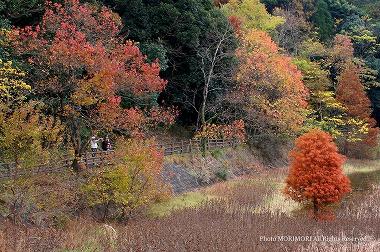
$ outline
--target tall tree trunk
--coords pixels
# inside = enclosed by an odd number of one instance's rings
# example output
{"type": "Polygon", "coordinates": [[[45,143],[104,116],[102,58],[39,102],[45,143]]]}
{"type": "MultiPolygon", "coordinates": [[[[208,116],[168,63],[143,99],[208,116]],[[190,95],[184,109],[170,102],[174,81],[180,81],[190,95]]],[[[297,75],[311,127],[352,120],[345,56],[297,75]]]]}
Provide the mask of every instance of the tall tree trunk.
{"type": "Polygon", "coordinates": [[[202,58],[202,69],[204,80],[204,86],[203,90],[201,107],[200,107],[198,116],[199,120],[200,126],[203,126],[206,122],[206,108],[209,91],[214,73],[215,66],[217,61],[222,44],[225,40],[226,39],[227,31],[222,34],[222,35],[219,40],[213,53],[212,54],[211,62],[210,63],[210,67],[208,71],[206,70],[205,61],[205,54],[202,58]]]}
{"type": "Polygon", "coordinates": [[[208,90],[209,84],[208,82],[203,91],[203,98],[200,110],[200,125],[202,126],[206,124],[206,120],[205,116],[206,110],[207,99],[208,95],[208,90]]]}
{"type": "Polygon", "coordinates": [[[74,150],[74,159],[72,163],[72,168],[77,172],[81,170],[80,163],[81,158],[82,154],[82,149],[83,149],[81,137],[80,136],[79,127],[76,121],[74,119],[73,121],[70,129],[71,131],[71,140],[74,150]]]}

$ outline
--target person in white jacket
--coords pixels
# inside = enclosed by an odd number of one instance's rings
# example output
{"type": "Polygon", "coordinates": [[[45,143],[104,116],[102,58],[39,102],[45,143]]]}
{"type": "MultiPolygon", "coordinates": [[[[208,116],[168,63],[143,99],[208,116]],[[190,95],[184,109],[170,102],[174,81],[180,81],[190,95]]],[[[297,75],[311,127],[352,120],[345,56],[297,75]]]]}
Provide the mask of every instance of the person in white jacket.
{"type": "Polygon", "coordinates": [[[93,136],[92,135],[90,143],[92,152],[94,153],[95,152],[98,150],[98,142],[104,140],[101,138],[97,139],[95,138],[97,137],[93,136]]]}

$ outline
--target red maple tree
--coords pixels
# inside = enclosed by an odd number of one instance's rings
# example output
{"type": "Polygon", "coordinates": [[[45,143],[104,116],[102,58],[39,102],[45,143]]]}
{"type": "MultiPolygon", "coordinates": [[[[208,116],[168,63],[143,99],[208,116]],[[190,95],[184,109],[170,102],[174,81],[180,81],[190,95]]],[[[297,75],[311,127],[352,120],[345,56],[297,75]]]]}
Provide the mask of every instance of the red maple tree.
{"type": "Polygon", "coordinates": [[[347,176],[343,173],[342,166],[345,160],[344,156],[339,154],[336,146],[333,142],[332,138],[328,133],[315,129],[303,135],[296,140],[294,149],[290,152],[291,164],[289,173],[286,181],[285,194],[295,201],[303,203],[310,203],[313,205],[314,215],[317,219],[319,212],[322,207],[328,204],[340,201],[344,195],[351,191],[350,182],[347,176]]]}
{"type": "MultiPolygon", "coordinates": [[[[122,24],[119,16],[106,7],[98,7],[88,4],[81,4],[79,0],[65,0],[63,4],[47,2],[46,11],[41,22],[38,26],[12,30],[14,52],[28,61],[31,67],[29,82],[33,84],[33,90],[37,97],[48,104],[51,113],[61,118],[66,126],[70,141],[78,155],[82,152],[86,145],[82,138],[84,128],[92,130],[111,130],[116,129],[132,135],[139,135],[146,122],[151,122],[155,120],[149,118],[153,112],[156,119],[158,109],[150,110],[135,106],[121,107],[121,94],[126,94],[130,97],[145,97],[162,91],[166,85],[166,81],[160,78],[159,73],[160,69],[158,61],[147,63],[146,58],[132,41],[125,42],[118,35],[122,24]]],[[[173,115],[169,113],[163,113],[161,119],[173,122],[173,115]]]]}

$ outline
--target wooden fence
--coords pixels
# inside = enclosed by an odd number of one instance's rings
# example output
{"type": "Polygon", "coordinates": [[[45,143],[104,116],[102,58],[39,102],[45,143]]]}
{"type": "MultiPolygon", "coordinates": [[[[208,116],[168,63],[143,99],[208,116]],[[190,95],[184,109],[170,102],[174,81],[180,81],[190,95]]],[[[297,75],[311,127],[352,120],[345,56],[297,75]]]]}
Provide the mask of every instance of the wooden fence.
{"type": "Polygon", "coordinates": [[[177,142],[169,144],[162,145],[158,145],[159,148],[163,149],[163,152],[165,156],[167,156],[175,154],[180,154],[196,152],[200,152],[214,149],[232,147],[236,147],[240,142],[236,139],[207,139],[203,140],[192,140],[177,142]]]}
{"type": "MultiPolygon", "coordinates": [[[[28,168],[17,169],[15,163],[0,163],[0,178],[8,178],[40,174],[64,172],[71,168],[75,157],[68,155],[64,155],[59,159],[46,162],[42,162],[36,166],[31,166],[28,170],[28,168]]],[[[235,147],[241,143],[236,139],[207,139],[203,140],[191,140],[178,142],[167,144],[160,144],[156,146],[163,151],[164,156],[167,156],[176,154],[193,153],[216,149],[220,148],[235,147]]],[[[112,165],[115,157],[115,152],[112,150],[108,151],[88,152],[83,154],[79,162],[89,168],[95,167],[100,165],[105,166],[112,165]]]]}
{"type": "Polygon", "coordinates": [[[40,162],[37,166],[33,166],[22,163],[20,164],[23,168],[18,170],[15,163],[0,163],[0,178],[10,178],[15,177],[32,175],[41,174],[62,172],[70,168],[73,160],[69,155],[65,155],[59,159],[55,160],[51,160],[46,162],[40,162]]]}
{"type": "MultiPolygon", "coordinates": [[[[40,174],[53,173],[58,173],[63,172],[69,170],[72,166],[74,159],[75,158],[69,155],[65,155],[59,159],[55,160],[51,160],[47,162],[42,162],[36,166],[24,165],[21,162],[22,169],[17,169],[16,164],[14,163],[0,163],[0,178],[8,178],[40,174]]],[[[113,160],[114,154],[114,150],[108,151],[88,152],[82,155],[81,159],[77,160],[84,165],[89,168],[95,167],[101,165],[111,165],[113,160]]]]}

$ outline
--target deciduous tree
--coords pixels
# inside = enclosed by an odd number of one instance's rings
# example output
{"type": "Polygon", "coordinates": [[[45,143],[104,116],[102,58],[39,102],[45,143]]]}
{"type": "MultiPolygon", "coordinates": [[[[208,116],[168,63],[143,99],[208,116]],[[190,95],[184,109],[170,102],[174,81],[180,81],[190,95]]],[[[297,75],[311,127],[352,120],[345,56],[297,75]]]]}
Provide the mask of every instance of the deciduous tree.
{"type": "Polygon", "coordinates": [[[62,129],[59,122],[48,116],[44,116],[41,112],[39,103],[31,102],[15,108],[11,108],[3,104],[0,105],[0,157],[2,162],[15,163],[16,168],[24,169],[37,164],[49,158],[49,147],[53,151],[53,146],[60,142],[60,134],[62,129]]]}
{"type": "Polygon", "coordinates": [[[202,108],[206,109],[206,120],[214,115],[212,108],[218,105],[214,104],[227,87],[231,86],[231,71],[234,57],[220,57],[230,55],[235,49],[237,44],[233,42],[234,33],[229,26],[227,18],[218,7],[214,6],[213,1],[195,0],[180,0],[176,1],[170,0],[160,1],[138,0],[120,1],[110,0],[101,1],[115,10],[122,16],[125,25],[120,33],[127,39],[139,41],[139,48],[150,57],[158,50],[145,50],[154,47],[161,47],[162,58],[166,58],[167,68],[161,69],[161,76],[168,81],[167,88],[158,96],[161,104],[173,105],[179,108],[180,112],[179,119],[182,123],[196,126],[197,122],[200,118],[202,108]],[[206,57],[217,51],[218,64],[210,68],[213,60],[206,57]],[[230,39],[223,41],[222,47],[217,49],[218,43],[223,36],[230,39]],[[208,76],[212,77],[211,88],[204,87],[209,83],[208,76]],[[214,69],[210,75],[209,69],[214,69]],[[206,80],[203,71],[206,70],[206,80]],[[203,105],[206,100],[207,107],[203,105]],[[223,74],[222,78],[218,77],[223,74]],[[209,90],[208,94],[205,90],[209,90]]]}
{"type": "Polygon", "coordinates": [[[237,84],[236,88],[230,95],[228,99],[234,111],[226,116],[236,116],[245,121],[247,132],[249,136],[264,134],[279,134],[292,135],[300,130],[306,115],[305,111],[307,104],[306,100],[308,96],[308,92],[303,83],[301,73],[292,62],[290,58],[281,54],[277,46],[271,39],[268,34],[262,31],[254,30],[242,37],[242,45],[237,54],[240,62],[240,66],[236,78],[237,84]]]}
{"type": "Polygon", "coordinates": [[[84,150],[91,130],[127,130],[129,134],[140,129],[148,113],[144,113],[145,109],[140,107],[119,108],[121,100],[119,96],[126,93],[137,97],[149,94],[160,92],[165,88],[166,82],[159,77],[160,68],[158,62],[146,63],[146,58],[132,41],[123,42],[118,36],[121,26],[121,18],[106,7],[98,7],[87,4],[82,4],[77,0],[67,0],[62,4],[54,4],[48,1],[45,13],[41,22],[38,26],[13,30],[13,44],[16,54],[21,58],[26,59],[32,68],[28,79],[37,98],[43,100],[49,107],[48,113],[60,118],[66,126],[67,139],[74,148],[76,155],[80,155],[84,150]]]}
{"type": "Polygon", "coordinates": [[[206,124],[208,120],[219,116],[220,112],[220,105],[217,101],[227,93],[230,87],[222,83],[231,83],[237,67],[234,63],[235,55],[235,50],[237,42],[234,32],[229,22],[225,22],[224,27],[217,27],[212,31],[209,32],[207,37],[201,44],[198,50],[198,56],[201,60],[201,69],[203,76],[202,98],[199,109],[194,106],[198,112],[197,129],[206,124]],[[215,100],[214,102],[210,102],[210,98],[215,100]]]}
{"type": "Polygon", "coordinates": [[[35,188],[34,180],[31,176],[38,165],[47,161],[57,152],[57,146],[60,142],[61,129],[59,121],[53,118],[42,114],[37,103],[32,102],[28,103],[23,103],[16,106],[9,107],[8,104],[0,103],[0,162],[10,164],[11,177],[5,180],[0,183],[0,204],[7,210],[2,214],[15,222],[21,221],[22,217],[29,218],[28,211],[34,198],[35,188]]]}
{"type": "MultiPolygon", "coordinates": [[[[378,142],[377,142],[379,130],[376,126],[376,121],[372,117],[372,112],[371,103],[365,91],[360,79],[360,70],[356,66],[352,64],[348,64],[343,71],[339,79],[336,95],[338,101],[340,101],[347,109],[347,113],[351,116],[362,120],[367,123],[368,130],[362,137],[365,143],[372,147],[377,146],[378,142]]],[[[350,148],[347,145],[346,148],[350,148]]]]}
{"type": "Polygon", "coordinates": [[[348,64],[345,68],[340,76],[337,88],[336,93],[337,100],[341,102],[347,109],[348,111],[347,113],[352,116],[357,117],[364,120],[368,120],[371,114],[371,104],[362,84],[359,76],[360,72],[358,68],[352,64],[348,64]]]}
{"type": "Polygon", "coordinates": [[[244,30],[259,29],[265,31],[269,31],[273,30],[280,24],[284,22],[283,18],[277,16],[273,16],[266,11],[265,5],[258,0],[230,0],[227,4],[223,5],[222,8],[226,14],[225,15],[238,17],[242,22],[242,27],[244,30]]]}
{"type": "Polygon", "coordinates": [[[0,57],[0,102],[9,106],[15,105],[25,99],[25,96],[31,89],[30,85],[26,84],[23,78],[25,77],[25,73],[12,65],[14,64],[10,61],[3,61],[0,57]]]}
{"type": "Polygon", "coordinates": [[[308,37],[311,30],[311,24],[307,21],[306,16],[301,5],[300,9],[295,5],[292,4],[287,10],[279,9],[274,10],[275,15],[283,17],[285,21],[284,23],[277,26],[274,33],[274,38],[280,47],[286,50],[289,54],[294,55],[298,55],[299,50],[301,45],[304,40],[308,37]]]}
{"type": "Polygon", "coordinates": [[[320,130],[313,130],[298,138],[295,143],[295,148],[290,152],[291,164],[289,174],[286,180],[285,194],[295,201],[302,203],[312,203],[315,217],[317,218],[321,208],[332,203],[339,202],[345,195],[351,191],[350,182],[348,178],[344,174],[342,168],[345,158],[340,154],[330,135],[320,130]]]}

